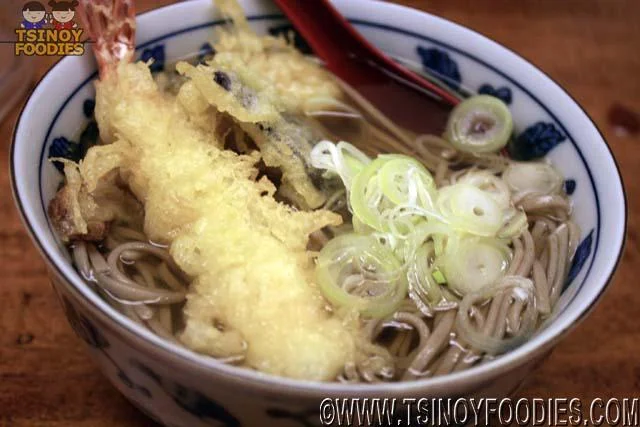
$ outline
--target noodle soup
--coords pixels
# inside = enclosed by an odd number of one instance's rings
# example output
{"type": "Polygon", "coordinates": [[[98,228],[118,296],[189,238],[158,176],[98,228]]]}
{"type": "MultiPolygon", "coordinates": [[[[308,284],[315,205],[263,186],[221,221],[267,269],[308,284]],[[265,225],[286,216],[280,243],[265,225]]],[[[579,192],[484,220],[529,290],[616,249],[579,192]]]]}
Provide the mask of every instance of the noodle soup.
{"type": "Polygon", "coordinates": [[[444,135],[418,135],[393,123],[354,90],[295,49],[285,39],[254,35],[236,4],[224,2],[235,25],[216,34],[215,54],[199,63],[180,62],[170,73],[152,75],[147,64],[129,64],[130,55],[102,62],[95,116],[101,135],[79,164],[55,158],[64,167],[65,183],[48,208],[59,235],[71,246],[76,268],[112,306],[159,335],[225,363],[287,377],[323,381],[363,382],[406,381],[460,371],[504,353],[528,339],[558,300],[580,237],[558,170],[544,161],[518,163],[504,153],[513,129],[510,111],[500,100],[482,94],[465,99],[452,111],[444,135]]]}

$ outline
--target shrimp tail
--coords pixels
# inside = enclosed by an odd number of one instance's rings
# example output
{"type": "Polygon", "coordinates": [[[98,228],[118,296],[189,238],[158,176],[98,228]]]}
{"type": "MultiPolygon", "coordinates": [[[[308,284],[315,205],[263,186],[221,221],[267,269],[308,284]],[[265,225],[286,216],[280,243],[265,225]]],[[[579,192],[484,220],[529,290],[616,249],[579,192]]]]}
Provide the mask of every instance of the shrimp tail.
{"type": "Polygon", "coordinates": [[[135,13],[134,0],[80,0],[79,16],[86,30],[95,43],[93,48],[100,72],[100,78],[104,79],[109,73],[117,68],[118,63],[131,60],[135,47],[135,13]]]}

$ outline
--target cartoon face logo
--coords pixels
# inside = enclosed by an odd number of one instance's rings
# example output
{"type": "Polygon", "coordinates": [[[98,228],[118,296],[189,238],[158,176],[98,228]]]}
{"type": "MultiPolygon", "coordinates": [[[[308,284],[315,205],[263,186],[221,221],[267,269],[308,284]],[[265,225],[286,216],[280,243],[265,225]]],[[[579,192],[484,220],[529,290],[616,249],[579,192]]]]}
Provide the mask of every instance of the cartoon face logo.
{"type": "Polygon", "coordinates": [[[23,8],[22,13],[24,20],[22,24],[23,28],[33,29],[37,29],[41,28],[45,24],[45,20],[46,12],[45,8],[40,2],[36,1],[32,1],[25,4],[23,8]]]}
{"type": "Polygon", "coordinates": [[[26,0],[25,4],[22,9],[22,19],[19,28],[14,29],[17,39],[14,45],[14,55],[19,56],[23,55],[28,56],[54,56],[58,55],[65,56],[69,55],[78,56],[84,54],[84,45],[81,39],[84,31],[74,21],[75,15],[75,9],[79,4],[79,0],[47,0],[51,9],[47,10],[40,1],[26,0]]]}
{"type": "Polygon", "coordinates": [[[78,5],[78,0],[68,1],[60,1],[52,0],[47,3],[51,6],[52,10],[54,28],[59,29],[71,29],[76,27],[76,25],[73,21],[75,14],[75,9],[78,5]]]}
{"type": "Polygon", "coordinates": [[[59,22],[63,23],[71,21],[73,19],[75,12],[73,11],[55,11],[52,13],[54,18],[55,19],[59,22]]]}

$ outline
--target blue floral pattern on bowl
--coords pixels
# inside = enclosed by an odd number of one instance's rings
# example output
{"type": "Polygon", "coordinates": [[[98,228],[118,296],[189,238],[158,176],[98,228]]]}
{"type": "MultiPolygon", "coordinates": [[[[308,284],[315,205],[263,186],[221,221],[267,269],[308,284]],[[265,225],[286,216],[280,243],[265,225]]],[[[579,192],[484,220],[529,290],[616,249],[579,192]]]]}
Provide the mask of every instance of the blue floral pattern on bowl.
{"type": "Polygon", "coordinates": [[[311,54],[312,50],[307,42],[291,24],[284,24],[278,26],[272,27],[268,29],[269,34],[275,37],[279,36],[283,36],[289,40],[292,36],[294,47],[295,45],[296,49],[305,54],[311,54]]]}
{"type": "Polygon", "coordinates": [[[150,67],[150,70],[155,73],[155,72],[159,72],[164,70],[165,66],[165,48],[164,44],[160,44],[143,50],[140,59],[141,61],[146,62],[153,59],[153,62],[150,67]]]}
{"type": "Polygon", "coordinates": [[[512,101],[512,93],[511,89],[505,86],[496,88],[489,84],[483,84],[478,90],[478,94],[483,94],[493,96],[503,101],[505,104],[510,105],[512,101]]]}
{"type": "Polygon", "coordinates": [[[136,384],[130,377],[115,361],[109,354],[108,351],[110,344],[101,331],[85,316],[78,311],[66,297],[61,296],[62,307],[69,322],[76,335],[86,343],[91,348],[101,353],[111,364],[115,368],[117,377],[120,382],[128,388],[136,391],[146,398],[152,398],[152,394],[146,387],[136,384]]]}
{"type": "MultiPolygon", "coordinates": [[[[220,422],[223,427],[240,427],[240,422],[222,406],[197,391],[176,383],[167,381],[147,366],[133,359],[130,364],[140,372],[145,375],[164,390],[181,409],[199,419],[214,420],[220,422]]],[[[61,296],[62,306],[67,318],[75,333],[91,348],[101,353],[104,358],[110,362],[116,370],[116,375],[121,384],[130,389],[136,391],[146,398],[150,399],[154,397],[149,389],[134,382],[131,377],[109,354],[110,344],[101,331],[87,317],[80,313],[66,297],[61,296]]]]}
{"type": "Polygon", "coordinates": [[[314,427],[317,425],[316,420],[318,420],[320,414],[318,408],[314,408],[299,412],[291,412],[290,410],[278,408],[268,408],[266,412],[269,417],[273,419],[286,419],[291,421],[302,427],[314,427]]]}
{"type": "MultiPolygon", "coordinates": [[[[66,159],[77,163],[85,156],[87,151],[91,146],[96,144],[99,138],[99,131],[97,123],[93,118],[95,107],[95,101],[92,99],[86,99],[83,104],[83,114],[90,120],[80,135],[78,142],[75,142],[64,136],[54,138],[49,148],[48,155],[48,159],[66,159]]],[[[59,161],[53,161],[54,166],[62,173],[64,169],[63,163],[59,161]]]]}
{"type": "Polygon", "coordinates": [[[568,286],[577,276],[591,253],[592,248],[593,244],[593,238],[594,230],[591,230],[587,236],[578,246],[575,253],[568,275],[565,286],[568,286]]]}
{"type": "Polygon", "coordinates": [[[221,426],[228,427],[240,427],[240,421],[235,417],[221,405],[198,391],[172,381],[168,381],[147,366],[134,360],[130,362],[134,367],[153,381],[183,410],[197,418],[203,420],[210,420],[217,421],[221,426]]]}
{"type": "MultiPolygon", "coordinates": [[[[79,144],[68,140],[66,137],[62,136],[54,139],[49,148],[48,158],[53,159],[65,159],[77,162],[83,158],[82,150],[79,144]]],[[[53,164],[60,172],[64,172],[64,165],[62,162],[54,160],[53,164]]]]}
{"type": "Polygon", "coordinates": [[[86,118],[90,119],[94,117],[96,103],[94,99],[86,99],[83,104],[83,114],[84,114],[86,118]]]}
{"type": "Polygon", "coordinates": [[[576,181],[573,179],[566,179],[564,183],[564,189],[567,195],[571,195],[575,192],[577,185],[576,181]]]}
{"type": "Polygon", "coordinates": [[[566,140],[566,136],[558,129],[554,123],[542,122],[538,122],[529,127],[514,139],[510,142],[508,149],[511,156],[517,160],[530,160],[540,158],[544,156],[560,143],[566,140]]]}
{"type": "Polygon", "coordinates": [[[453,90],[458,90],[462,81],[461,74],[457,63],[450,57],[449,53],[444,50],[435,48],[426,48],[421,46],[417,46],[416,50],[421,59],[422,65],[426,70],[434,75],[453,90]]]}
{"type": "Polygon", "coordinates": [[[67,298],[61,296],[62,307],[69,322],[76,334],[88,345],[92,348],[99,350],[109,348],[110,344],[98,328],[95,327],[92,322],[78,312],[67,298]]]}
{"type": "Polygon", "coordinates": [[[201,46],[198,53],[198,61],[199,63],[203,63],[210,57],[214,56],[216,52],[212,45],[208,42],[204,42],[201,46]]]}

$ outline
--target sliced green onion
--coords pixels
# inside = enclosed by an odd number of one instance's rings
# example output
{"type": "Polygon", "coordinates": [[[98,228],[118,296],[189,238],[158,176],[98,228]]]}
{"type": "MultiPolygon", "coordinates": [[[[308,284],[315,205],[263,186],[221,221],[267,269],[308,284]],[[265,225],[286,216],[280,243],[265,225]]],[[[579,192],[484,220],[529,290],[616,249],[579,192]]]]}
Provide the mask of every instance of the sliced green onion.
{"type": "Polygon", "coordinates": [[[480,170],[482,171],[474,171],[467,173],[456,182],[472,185],[491,195],[496,201],[500,207],[505,209],[510,206],[511,198],[511,193],[509,188],[503,180],[490,172],[480,170]]]}
{"type": "Polygon", "coordinates": [[[562,187],[564,180],[562,176],[552,165],[542,162],[513,162],[503,173],[502,178],[513,192],[521,194],[528,193],[551,194],[558,193],[562,187]]]}
{"type": "Polygon", "coordinates": [[[499,229],[503,221],[503,211],[491,195],[469,184],[455,184],[440,189],[436,205],[440,213],[454,229],[473,234],[483,236],[494,236],[499,229]]]}
{"type": "Polygon", "coordinates": [[[433,275],[433,265],[431,261],[433,254],[433,243],[428,243],[423,245],[416,251],[414,259],[408,270],[407,274],[410,286],[409,295],[419,308],[423,311],[428,311],[442,301],[444,297],[439,285],[433,275]]]}
{"type": "MultiPolygon", "coordinates": [[[[436,307],[466,295],[480,293],[502,280],[508,268],[512,253],[506,242],[520,235],[528,225],[526,214],[512,206],[511,193],[514,188],[489,171],[471,171],[459,178],[457,183],[437,189],[433,177],[421,163],[409,157],[395,154],[379,156],[373,161],[350,144],[342,142],[336,145],[322,140],[312,151],[312,164],[340,176],[347,190],[354,233],[337,236],[324,246],[317,259],[316,277],[320,289],[329,302],[339,309],[355,310],[364,316],[380,318],[394,312],[408,292],[421,311],[430,312],[436,307]]],[[[480,99],[475,101],[491,105],[495,102],[480,99]]]]}
{"type": "Polygon", "coordinates": [[[357,148],[351,144],[343,141],[340,141],[337,145],[338,150],[340,150],[348,161],[353,161],[358,163],[361,165],[365,165],[371,162],[371,159],[367,155],[357,148]]]}
{"type": "Polygon", "coordinates": [[[381,155],[370,163],[354,178],[350,193],[350,204],[353,213],[361,222],[378,231],[403,230],[402,234],[411,229],[417,219],[435,215],[433,204],[436,194],[435,183],[431,175],[423,165],[410,157],[399,155],[381,155]]]}
{"type": "Polygon", "coordinates": [[[352,220],[353,230],[355,233],[364,235],[366,234],[370,234],[376,232],[376,230],[363,223],[357,216],[352,216],[352,220]]]}
{"type": "Polygon", "coordinates": [[[438,256],[442,255],[444,253],[446,240],[445,236],[439,235],[435,235],[433,236],[435,255],[438,256]]]}
{"type": "Polygon", "coordinates": [[[383,197],[377,178],[377,174],[380,168],[386,163],[385,159],[379,157],[370,163],[361,171],[356,176],[353,180],[350,193],[350,205],[354,215],[364,224],[378,231],[385,231],[381,217],[381,204],[383,197]]]}
{"type": "Polygon", "coordinates": [[[437,270],[433,271],[432,275],[437,284],[444,284],[446,283],[446,279],[444,275],[441,271],[437,270]]]}
{"type": "Polygon", "coordinates": [[[469,98],[457,105],[450,114],[445,133],[445,138],[457,149],[461,151],[475,154],[497,152],[507,144],[513,130],[513,123],[511,114],[507,106],[500,99],[487,95],[478,95],[469,98]]]}
{"type": "Polygon", "coordinates": [[[371,161],[365,154],[349,143],[341,142],[334,144],[329,141],[324,140],[317,143],[310,152],[310,162],[313,167],[337,174],[343,182],[348,192],[355,176],[371,161]]]}
{"type": "Polygon", "coordinates": [[[423,219],[415,215],[414,211],[401,206],[395,208],[384,210],[382,213],[382,224],[383,229],[388,230],[389,233],[400,239],[405,240],[414,233],[415,226],[423,219]]]}
{"type": "Polygon", "coordinates": [[[419,205],[421,206],[432,207],[435,191],[435,182],[432,176],[426,168],[416,160],[405,156],[389,159],[380,169],[378,175],[379,184],[382,192],[390,201],[397,205],[406,204],[413,206],[419,205]]]}
{"type": "Polygon", "coordinates": [[[505,221],[501,229],[498,231],[497,236],[498,238],[507,239],[512,239],[517,237],[521,235],[528,227],[528,220],[525,212],[519,209],[513,208],[507,216],[506,215],[505,221]]]}
{"type": "Polygon", "coordinates": [[[322,293],[329,302],[339,309],[355,310],[367,317],[382,318],[394,312],[407,294],[408,283],[405,271],[391,250],[384,246],[372,235],[345,234],[330,240],[321,251],[317,259],[316,272],[316,279],[322,293]]]}
{"type": "Polygon", "coordinates": [[[432,220],[431,220],[418,224],[409,239],[413,247],[417,248],[423,245],[427,240],[432,239],[434,243],[434,247],[435,255],[438,256],[444,252],[445,245],[447,241],[457,239],[457,233],[448,225],[442,222],[432,220]]]}
{"type": "Polygon", "coordinates": [[[448,248],[441,262],[448,286],[459,294],[464,295],[471,292],[476,292],[494,283],[504,276],[509,264],[510,250],[505,244],[496,239],[492,239],[472,237],[468,237],[460,240],[454,248],[448,248]]]}
{"type": "Polygon", "coordinates": [[[405,244],[409,248],[406,252],[412,254],[406,258],[409,260],[408,274],[410,286],[409,294],[412,299],[424,313],[428,313],[447,299],[439,286],[447,281],[443,272],[438,267],[439,256],[449,247],[456,247],[459,234],[448,225],[438,221],[430,220],[417,225],[413,234],[406,240],[405,244]]]}

